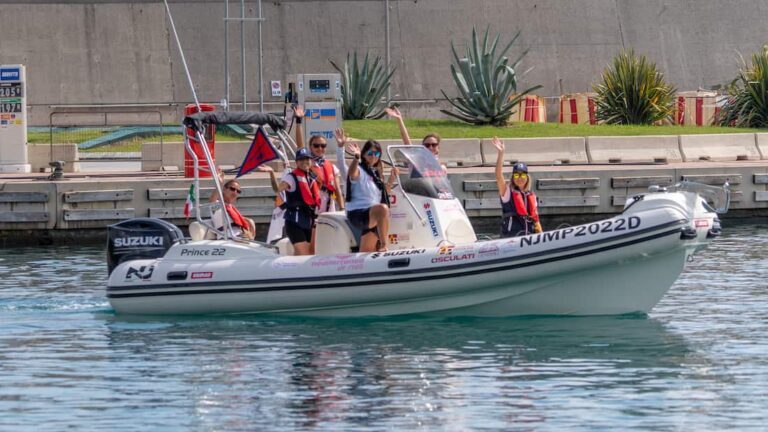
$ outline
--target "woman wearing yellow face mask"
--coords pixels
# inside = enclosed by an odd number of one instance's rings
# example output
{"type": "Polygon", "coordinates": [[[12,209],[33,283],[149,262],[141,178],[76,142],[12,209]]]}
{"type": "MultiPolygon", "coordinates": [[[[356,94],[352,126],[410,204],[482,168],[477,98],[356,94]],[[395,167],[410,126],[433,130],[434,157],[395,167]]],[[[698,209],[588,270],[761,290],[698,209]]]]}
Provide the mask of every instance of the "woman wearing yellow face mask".
{"type": "Polygon", "coordinates": [[[537,199],[535,193],[530,190],[531,179],[528,173],[528,168],[524,163],[518,162],[513,167],[513,172],[509,182],[505,181],[502,171],[505,144],[497,137],[493,137],[492,142],[498,151],[495,174],[502,206],[501,237],[513,237],[542,232],[537,209],[537,199]]]}

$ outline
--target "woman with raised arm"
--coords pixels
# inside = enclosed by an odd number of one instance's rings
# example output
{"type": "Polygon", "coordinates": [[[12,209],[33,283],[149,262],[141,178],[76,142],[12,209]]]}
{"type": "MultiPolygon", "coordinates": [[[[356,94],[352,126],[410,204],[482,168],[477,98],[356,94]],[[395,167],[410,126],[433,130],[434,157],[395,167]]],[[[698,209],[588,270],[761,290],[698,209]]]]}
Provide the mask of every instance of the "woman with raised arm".
{"type": "MultiPolygon", "coordinates": [[[[301,148],[296,151],[295,159],[297,168],[285,175],[277,186],[278,193],[285,192],[286,200],[283,206],[285,210],[284,216],[285,222],[285,232],[293,246],[295,255],[309,255],[313,253],[312,244],[313,232],[316,216],[316,210],[320,203],[320,195],[319,188],[312,170],[312,160],[308,150],[301,148]]],[[[270,167],[263,170],[269,171],[271,178],[274,174],[270,167]]]]}
{"type": "Polygon", "coordinates": [[[531,180],[526,164],[519,162],[514,164],[512,175],[507,183],[504,178],[502,171],[505,147],[504,143],[499,138],[494,136],[491,143],[497,148],[497,157],[495,174],[502,207],[501,237],[513,237],[542,232],[537,209],[537,197],[530,189],[531,180]]]}
{"type": "MultiPolygon", "coordinates": [[[[308,145],[313,160],[312,169],[317,179],[320,189],[321,203],[318,209],[318,214],[326,212],[339,211],[344,210],[344,198],[340,187],[341,183],[340,169],[336,167],[333,163],[325,158],[327,143],[326,138],[320,135],[314,135],[310,137],[308,145]]],[[[295,115],[297,143],[297,148],[304,148],[303,132],[302,127],[303,118],[305,113],[301,105],[294,108],[295,115]]]]}
{"type": "MultiPolygon", "coordinates": [[[[369,140],[363,145],[362,152],[356,143],[349,142],[348,147],[354,158],[348,169],[346,203],[347,215],[351,224],[361,230],[360,252],[386,251],[388,246],[389,210],[389,193],[398,174],[397,168],[393,167],[386,185],[382,182],[383,172],[381,159],[382,153],[381,145],[376,140],[369,140]]],[[[342,144],[347,142],[342,129],[336,138],[342,140],[342,144]]]]}
{"type": "MultiPolygon", "coordinates": [[[[390,108],[385,108],[385,111],[389,117],[397,120],[403,143],[410,146],[412,143],[402,115],[397,107],[392,107],[390,108]]],[[[439,161],[439,148],[441,141],[441,139],[439,135],[435,133],[430,133],[423,138],[422,145],[428,149],[435,157],[439,161]]],[[[441,163],[443,170],[447,171],[447,167],[441,163]]]]}

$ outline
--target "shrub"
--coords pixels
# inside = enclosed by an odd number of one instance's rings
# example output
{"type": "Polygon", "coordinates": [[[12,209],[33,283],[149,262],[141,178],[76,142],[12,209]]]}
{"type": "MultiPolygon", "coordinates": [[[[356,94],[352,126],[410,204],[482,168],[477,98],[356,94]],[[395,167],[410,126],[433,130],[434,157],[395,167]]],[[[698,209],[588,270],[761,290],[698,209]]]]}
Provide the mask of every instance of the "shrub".
{"type": "Polygon", "coordinates": [[[355,50],[351,60],[348,52],[343,69],[336,65],[333,61],[329,60],[332,65],[341,75],[342,80],[341,89],[343,101],[342,109],[344,119],[349,120],[372,118],[379,118],[383,116],[384,105],[377,107],[390,85],[390,81],[395,69],[387,73],[379,55],[372,61],[367,51],[362,65],[359,65],[357,52],[355,50]]]}
{"type": "Polygon", "coordinates": [[[595,113],[597,120],[609,124],[643,124],[647,125],[666,120],[671,120],[674,107],[674,96],[676,89],[665,81],[661,72],[657,69],[656,64],[648,61],[645,56],[636,56],[633,49],[621,52],[602,73],[601,78],[602,82],[592,87],[597,94],[595,101],[595,113]]]}
{"type": "Polygon", "coordinates": [[[511,65],[506,54],[520,35],[519,31],[502,50],[496,53],[500,35],[497,35],[489,47],[489,29],[486,30],[480,45],[476,31],[473,27],[471,44],[467,45],[465,57],[459,58],[452,41],[451,46],[455,64],[451,64],[451,72],[458,91],[458,96],[452,100],[442,89],[442,94],[459,113],[443,110],[441,112],[466,122],[479,125],[489,124],[498,126],[506,124],[515,107],[525,95],[541,87],[537,85],[522,92],[517,92],[517,75],[515,69],[528,51],[524,51],[511,65]]]}
{"type": "Polygon", "coordinates": [[[752,65],[748,66],[742,57],[742,66],[737,77],[727,87],[728,98],[716,118],[716,123],[722,126],[731,126],[761,128],[768,127],[768,46],[764,46],[761,51],[752,54],[752,65]]]}

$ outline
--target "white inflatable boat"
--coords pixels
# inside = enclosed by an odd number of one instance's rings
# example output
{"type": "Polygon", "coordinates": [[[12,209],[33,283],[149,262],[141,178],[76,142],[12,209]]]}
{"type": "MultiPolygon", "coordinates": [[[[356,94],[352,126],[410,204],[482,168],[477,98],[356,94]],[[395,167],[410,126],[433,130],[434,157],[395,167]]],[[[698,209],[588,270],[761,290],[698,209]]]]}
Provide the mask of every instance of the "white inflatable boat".
{"type": "Polygon", "coordinates": [[[317,222],[317,256],[293,257],[282,240],[277,247],[233,238],[226,231],[217,233],[222,240],[204,240],[211,228],[202,217],[192,230],[194,239],[185,239],[177,228],[159,219],[132,219],[110,227],[108,299],[117,313],[140,314],[202,314],[255,313],[325,317],[348,317],[420,314],[464,316],[563,315],[596,315],[647,312],[659,301],[681,273],[689,257],[721,233],[715,206],[727,209],[728,189],[687,183],[632,197],[621,214],[606,220],[515,238],[478,241],[461,203],[454,197],[446,176],[430,153],[420,146],[393,146],[388,149],[390,161],[401,167],[400,180],[393,193],[390,252],[356,253],[356,238],[343,213],[322,214],[317,222]]]}

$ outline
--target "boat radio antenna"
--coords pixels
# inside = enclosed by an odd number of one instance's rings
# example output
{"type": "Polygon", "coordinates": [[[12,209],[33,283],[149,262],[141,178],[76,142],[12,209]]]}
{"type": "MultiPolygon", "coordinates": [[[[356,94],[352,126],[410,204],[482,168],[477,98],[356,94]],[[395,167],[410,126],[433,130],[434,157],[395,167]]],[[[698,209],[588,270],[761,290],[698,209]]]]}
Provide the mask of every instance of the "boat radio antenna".
{"type": "Polygon", "coordinates": [[[166,9],[170,24],[180,55],[181,59],[189,85],[191,91],[194,99],[195,104],[197,107],[198,111],[200,111],[200,105],[186,60],[175,26],[168,2],[167,0],[164,0],[165,7],[166,9]]]}

